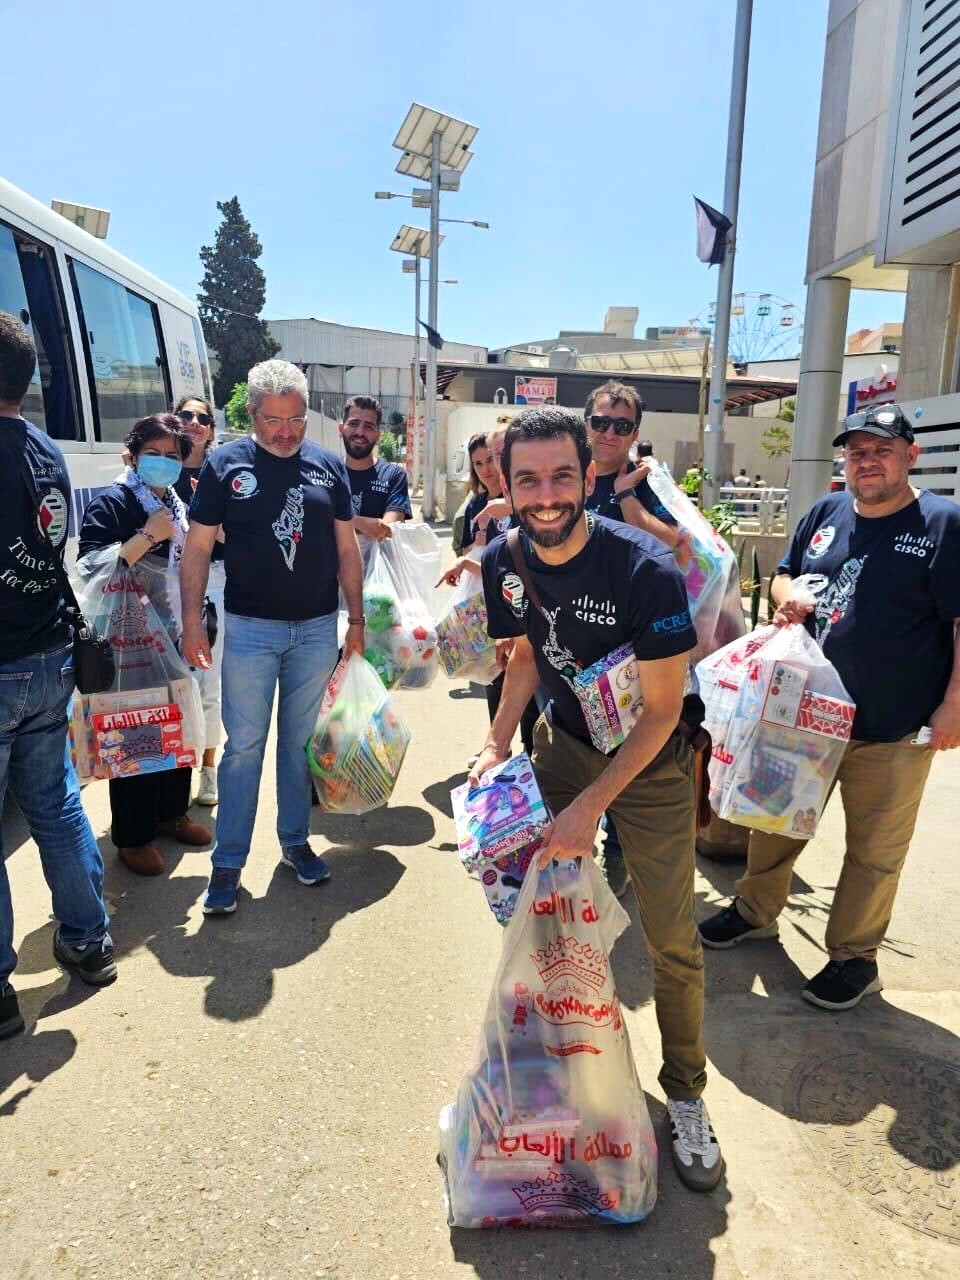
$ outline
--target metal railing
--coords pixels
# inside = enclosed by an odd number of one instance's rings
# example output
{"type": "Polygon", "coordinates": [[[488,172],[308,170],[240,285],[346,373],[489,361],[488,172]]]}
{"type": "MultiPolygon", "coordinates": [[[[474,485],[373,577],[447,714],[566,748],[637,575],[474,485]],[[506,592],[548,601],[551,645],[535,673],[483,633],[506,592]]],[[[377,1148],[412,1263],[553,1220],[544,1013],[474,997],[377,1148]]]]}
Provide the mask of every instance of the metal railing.
{"type": "MultiPolygon", "coordinates": [[[[309,408],[324,415],[336,422],[342,421],[344,406],[354,393],[311,390],[309,394],[309,408]]],[[[400,413],[405,420],[410,411],[410,396],[399,396],[385,395],[378,398],[383,411],[383,426],[388,427],[391,414],[400,413]]]]}
{"type": "Polygon", "coordinates": [[[722,486],[719,491],[719,500],[732,502],[739,533],[775,534],[784,532],[785,528],[788,490],[786,488],[722,486]]]}

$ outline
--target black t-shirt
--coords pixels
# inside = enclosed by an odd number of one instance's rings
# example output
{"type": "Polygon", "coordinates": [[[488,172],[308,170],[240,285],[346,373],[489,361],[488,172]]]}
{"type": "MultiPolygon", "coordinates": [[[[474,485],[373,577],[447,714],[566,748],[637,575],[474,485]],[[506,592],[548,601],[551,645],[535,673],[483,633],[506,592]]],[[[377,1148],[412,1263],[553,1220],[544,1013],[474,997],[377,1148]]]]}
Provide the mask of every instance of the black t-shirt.
{"type": "Polygon", "coordinates": [[[259,447],[251,436],[213,450],[202,470],[190,510],[190,519],[204,525],[222,525],[225,533],[226,611],[246,616],[294,621],[326,615],[336,610],[338,598],[338,559],[334,522],[352,520],[351,493],[345,465],[332,452],[307,439],[291,458],[280,458],[259,447]]]}
{"type": "Polygon", "coordinates": [[[685,586],[670,550],[641,530],[593,516],[594,527],[585,547],[570,561],[553,567],[538,559],[524,533],[520,538],[533,583],[547,616],[529,602],[520,579],[515,570],[505,536],[499,536],[485,549],[482,565],[489,634],[494,639],[526,634],[534,650],[539,675],[553,702],[553,719],[560,728],[586,742],[591,741],[572,683],[576,674],[628,642],[640,660],[656,660],[693,650],[698,640],[691,621],[685,586]]]}
{"type": "MultiPolygon", "coordinates": [[[[612,473],[596,477],[594,491],[586,500],[586,509],[612,520],[626,523],[620,503],[614,498],[614,486],[619,474],[612,473]]],[[[673,525],[676,522],[653,491],[645,477],[640,484],[632,491],[634,495],[649,512],[666,523],[673,525]]]]}
{"type": "MultiPolygon", "coordinates": [[[[174,486],[175,490],[188,509],[192,502],[194,491],[193,481],[198,480],[202,467],[202,463],[200,467],[182,467],[180,477],[174,486]]],[[[214,545],[211,557],[211,563],[222,562],[224,558],[224,544],[218,541],[214,545]]]]}
{"type": "Polygon", "coordinates": [[[925,725],[942,700],[953,668],[954,620],[960,617],[960,506],[924,490],[917,500],[890,516],[875,518],[857,516],[851,494],[839,492],[819,500],[801,522],[778,571],[794,577],[808,573],[827,575],[830,584],[816,598],[815,610],[806,624],[835,668],[857,707],[853,728],[854,739],[883,742],[897,740],[925,725]]]}
{"type": "MultiPolygon", "coordinates": [[[[464,515],[463,530],[463,539],[461,545],[461,552],[466,552],[475,542],[479,531],[479,527],[476,522],[477,517],[492,499],[486,491],[481,491],[472,497],[469,502],[464,515]]],[[[509,515],[492,522],[488,522],[487,531],[488,543],[499,533],[505,532],[515,524],[513,517],[509,515]]]]}
{"type": "MultiPolygon", "coordinates": [[[[90,550],[118,543],[123,544],[135,535],[146,523],[148,516],[132,490],[127,485],[116,483],[96,494],[85,508],[79,536],[79,555],[83,556],[90,550]]],[[[145,556],[165,565],[169,561],[170,542],[166,540],[151,548],[145,556]]]]}
{"type": "Polygon", "coordinates": [[[61,619],[63,601],[54,556],[61,562],[68,529],[71,489],[65,462],[59,447],[31,422],[0,416],[0,610],[0,664],[6,664],[68,642],[70,630],[61,619]],[[40,502],[39,519],[16,460],[24,455],[33,474],[40,502]],[[40,526],[44,528],[54,548],[41,533],[40,526]]]}
{"type": "Polygon", "coordinates": [[[402,512],[408,519],[412,517],[412,509],[409,497],[407,473],[401,465],[377,459],[372,467],[362,469],[346,468],[351,490],[353,514],[365,517],[382,518],[389,511],[402,512]]]}

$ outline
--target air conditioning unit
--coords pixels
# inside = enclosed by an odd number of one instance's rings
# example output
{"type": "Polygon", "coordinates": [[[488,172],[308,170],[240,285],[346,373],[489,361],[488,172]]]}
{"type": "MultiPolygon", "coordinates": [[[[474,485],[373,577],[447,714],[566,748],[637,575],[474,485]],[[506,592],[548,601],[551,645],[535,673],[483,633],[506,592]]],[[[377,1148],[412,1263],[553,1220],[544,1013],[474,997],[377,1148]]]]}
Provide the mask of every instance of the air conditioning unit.
{"type": "Polygon", "coordinates": [[[875,265],[944,266],[960,260],[960,76],[958,72],[958,11],[955,4],[934,5],[927,0],[903,0],[888,119],[888,149],[880,206],[875,265]]]}

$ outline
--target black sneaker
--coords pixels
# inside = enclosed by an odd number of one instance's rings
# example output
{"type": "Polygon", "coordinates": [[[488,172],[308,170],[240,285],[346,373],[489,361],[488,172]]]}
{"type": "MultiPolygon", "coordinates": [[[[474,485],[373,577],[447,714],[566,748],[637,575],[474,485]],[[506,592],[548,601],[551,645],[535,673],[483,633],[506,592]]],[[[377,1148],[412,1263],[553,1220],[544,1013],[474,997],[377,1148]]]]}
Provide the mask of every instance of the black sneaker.
{"type": "Polygon", "coordinates": [[[54,938],[53,952],[56,959],[65,966],[74,970],[85,983],[96,986],[105,985],[114,981],[117,976],[117,968],[112,945],[107,941],[91,944],[81,951],[75,950],[63,941],[59,928],[54,938]]]}
{"type": "Polygon", "coordinates": [[[778,927],[776,922],[760,928],[751,924],[737,911],[737,898],[730,905],[697,926],[704,945],[716,949],[729,949],[748,939],[774,938],[778,936],[778,927]]]}
{"type": "Polygon", "coordinates": [[[24,1020],[20,1013],[17,997],[13,989],[8,987],[5,994],[0,995],[0,1040],[11,1037],[24,1029],[24,1020]]]}
{"type": "Polygon", "coordinates": [[[878,992],[882,989],[876,962],[860,957],[844,961],[831,961],[815,977],[810,980],[802,992],[803,998],[818,1007],[829,1010],[845,1010],[855,1007],[864,996],[878,992]]]}

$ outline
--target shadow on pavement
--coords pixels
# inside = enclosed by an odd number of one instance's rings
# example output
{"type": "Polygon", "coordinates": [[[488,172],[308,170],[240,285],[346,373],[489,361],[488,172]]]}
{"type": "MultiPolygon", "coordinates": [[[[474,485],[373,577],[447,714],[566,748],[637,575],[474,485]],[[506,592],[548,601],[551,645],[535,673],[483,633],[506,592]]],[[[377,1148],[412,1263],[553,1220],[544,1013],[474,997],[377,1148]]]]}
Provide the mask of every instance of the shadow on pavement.
{"type": "Polygon", "coordinates": [[[30,1095],[35,1087],[68,1063],[76,1051],[77,1041],[71,1032],[64,1029],[44,1031],[39,1030],[27,1004],[20,993],[21,1011],[27,1024],[25,1031],[0,1044],[0,1097],[24,1074],[29,1081],[0,1106],[0,1120],[12,1116],[21,1102],[30,1095]]]}
{"type": "Polygon", "coordinates": [[[467,774],[465,768],[451,775],[447,779],[432,783],[422,790],[421,794],[426,802],[434,809],[452,820],[453,812],[450,797],[451,790],[467,781],[467,774]]]}
{"type": "MultiPolygon", "coordinates": [[[[382,807],[360,816],[330,814],[314,810],[311,817],[311,831],[323,837],[332,845],[355,849],[370,849],[378,845],[401,846],[416,846],[428,843],[435,836],[435,825],[431,816],[421,807],[402,805],[382,807]]],[[[316,850],[326,858],[327,850],[316,850]]]]}
{"type": "MultiPolygon", "coordinates": [[[[894,1006],[880,995],[868,997],[855,1009],[833,1013],[807,1004],[800,994],[810,975],[803,973],[777,939],[749,941],[728,951],[705,950],[706,982],[705,1048],[713,1068],[741,1092],[803,1125],[837,1126],[838,1135],[885,1107],[895,1113],[892,1121],[869,1140],[882,1148],[885,1142],[905,1160],[921,1168],[940,1172],[960,1163],[960,1038],[933,1022],[894,1006]]],[[[829,911],[829,900],[816,902],[816,910],[792,897],[779,922],[782,933],[794,927],[823,952],[822,936],[812,936],[793,918],[799,909],[802,918],[829,911]]],[[[700,860],[700,868],[722,893],[731,892],[726,879],[737,877],[700,860]]],[[[701,893],[696,916],[701,919],[716,909],[715,903],[705,909],[701,893]]],[[[804,885],[804,893],[815,896],[818,891],[804,885]]]]}
{"type": "Polygon", "coordinates": [[[448,690],[448,697],[454,700],[475,699],[486,699],[486,686],[474,682],[470,682],[465,686],[457,686],[448,690]]]}

